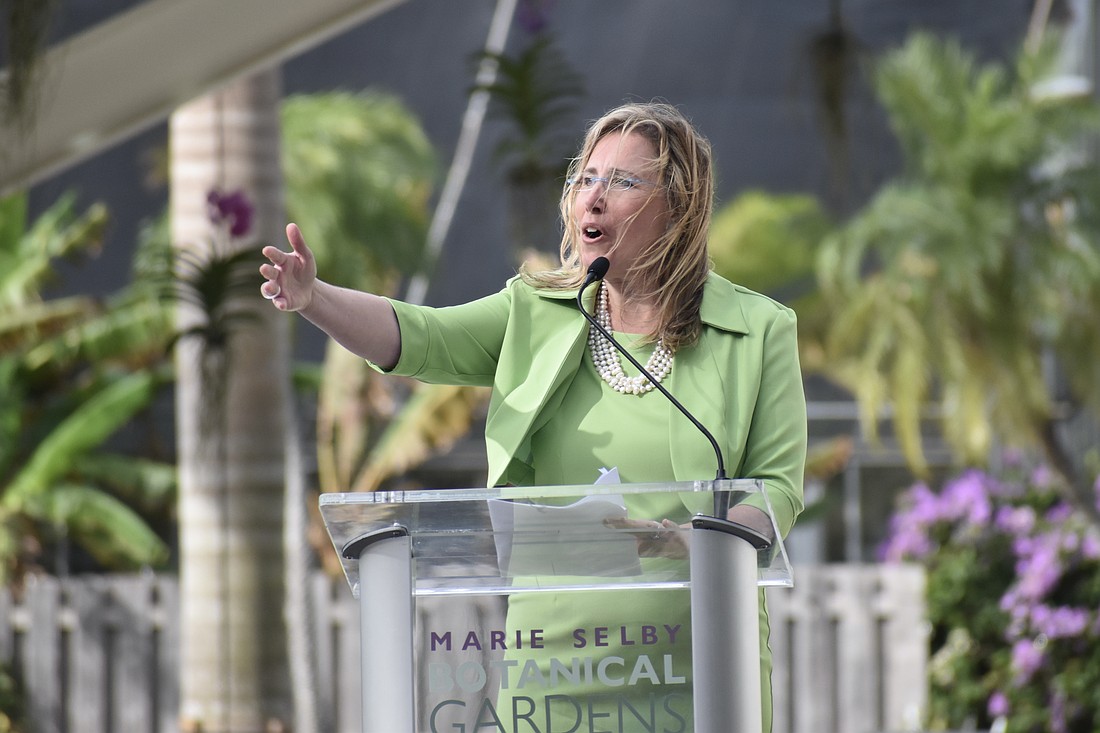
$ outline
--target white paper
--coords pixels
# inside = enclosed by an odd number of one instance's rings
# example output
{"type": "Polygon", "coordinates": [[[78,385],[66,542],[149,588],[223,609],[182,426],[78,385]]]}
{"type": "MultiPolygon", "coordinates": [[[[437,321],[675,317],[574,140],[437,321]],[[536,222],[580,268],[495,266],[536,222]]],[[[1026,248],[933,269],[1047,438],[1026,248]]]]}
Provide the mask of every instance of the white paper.
{"type": "MultiPolygon", "coordinates": [[[[605,520],[626,518],[627,512],[624,497],[617,495],[584,496],[574,503],[562,506],[519,502],[495,499],[488,502],[501,574],[506,576],[529,575],[629,576],[641,573],[636,541],[630,534],[612,529],[605,524],[605,520]]],[[[620,484],[617,469],[601,469],[601,475],[596,484],[620,484]]]]}

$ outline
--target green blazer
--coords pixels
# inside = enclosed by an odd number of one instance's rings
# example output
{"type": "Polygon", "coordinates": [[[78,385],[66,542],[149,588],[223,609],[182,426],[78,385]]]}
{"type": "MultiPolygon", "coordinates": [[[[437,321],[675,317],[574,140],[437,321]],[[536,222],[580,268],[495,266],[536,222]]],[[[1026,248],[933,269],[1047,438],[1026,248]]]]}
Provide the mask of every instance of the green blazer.
{"type": "MultiPolygon", "coordinates": [[[[402,341],[399,362],[390,372],[429,382],[492,386],[485,430],[489,485],[532,483],[531,437],[556,409],[582,360],[589,325],[576,308],[575,291],[536,290],[516,277],[498,293],[456,307],[432,308],[391,301],[399,323],[402,341]]],[[[711,273],[706,283],[701,307],[702,333],[697,344],[677,352],[673,369],[663,384],[714,435],[722,451],[729,477],[763,479],[781,532],[785,536],[803,506],[802,487],[807,438],[806,406],[797,350],[795,314],[789,308],[711,273]]],[[[710,442],[670,403],[669,448],[676,481],[714,478],[717,462],[710,442]]],[[[596,288],[585,294],[590,309],[596,288]]]]}

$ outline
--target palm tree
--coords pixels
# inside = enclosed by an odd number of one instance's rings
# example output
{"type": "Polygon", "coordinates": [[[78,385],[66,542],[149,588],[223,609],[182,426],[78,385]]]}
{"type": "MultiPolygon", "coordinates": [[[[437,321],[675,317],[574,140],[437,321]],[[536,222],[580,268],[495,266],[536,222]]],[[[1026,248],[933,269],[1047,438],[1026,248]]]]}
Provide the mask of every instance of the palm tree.
{"type": "Polygon", "coordinates": [[[106,222],[106,210],[97,205],[77,215],[72,196],[63,197],[27,229],[25,195],[15,195],[0,202],[0,255],[13,265],[0,276],[0,583],[15,582],[38,559],[27,548],[72,538],[104,567],[117,568],[159,564],[168,558],[167,546],[133,506],[160,513],[172,498],[174,470],[168,463],[119,455],[103,443],[148,407],[167,378],[163,355],[168,333],[168,316],[141,282],[102,302],[83,296],[44,300],[40,291],[53,273],[55,259],[94,249],[106,222]]]}
{"type": "Polygon", "coordinates": [[[1100,412],[1100,332],[1094,322],[1100,307],[1100,169],[1095,162],[1071,156],[1072,145],[1097,127],[1098,107],[1091,97],[1053,97],[1039,93],[1050,53],[1022,53],[1013,69],[994,63],[981,66],[958,43],[918,35],[880,60],[874,74],[875,87],[899,141],[905,162],[904,173],[884,186],[864,208],[823,244],[817,265],[832,314],[826,344],[830,372],[858,396],[867,430],[873,434],[878,409],[887,399],[894,404],[894,426],[911,467],[924,471],[919,424],[921,411],[931,402],[943,409],[945,436],[963,461],[983,465],[995,443],[1039,447],[1073,489],[1071,497],[1079,508],[1098,519],[1094,493],[1064,441],[1062,410],[1100,412]]]}
{"type": "MultiPolygon", "coordinates": [[[[258,296],[257,255],[249,266],[254,285],[246,295],[228,289],[213,312],[181,299],[178,310],[178,331],[198,337],[181,339],[176,348],[177,380],[176,416],[180,490],[181,616],[181,716],[184,730],[263,731],[267,725],[290,725],[292,709],[283,608],[285,595],[283,543],[285,470],[290,391],[287,321],[258,296]]],[[[198,263],[192,275],[216,261],[234,260],[239,252],[258,252],[260,241],[278,241],[284,223],[279,155],[280,74],[273,69],[233,83],[174,112],[170,121],[171,237],[182,262],[198,263]],[[231,231],[236,219],[209,215],[209,193],[240,190],[254,203],[254,220],[249,232],[231,231]]],[[[224,289],[235,276],[230,274],[221,281],[224,289]]]]}

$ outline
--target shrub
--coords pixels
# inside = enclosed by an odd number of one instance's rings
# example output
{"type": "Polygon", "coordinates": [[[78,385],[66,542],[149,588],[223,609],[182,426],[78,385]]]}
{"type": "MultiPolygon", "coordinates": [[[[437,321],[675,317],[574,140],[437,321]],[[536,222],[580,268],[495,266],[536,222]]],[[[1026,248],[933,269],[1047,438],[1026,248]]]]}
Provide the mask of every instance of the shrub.
{"type": "Polygon", "coordinates": [[[1100,529],[1062,501],[1055,473],[1042,466],[1032,466],[1010,457],[996,474],[970,469],[948,481],[939,492],[917,483],[902,496],[882,552],[884,560],[921,562],[928,572],[928,613],[932,629],[931,642],[929,728],[936,730],[971,726],[1000,728],[1008,733],[1094,733],[1094,721],[1100,720],[1100,550],[1100,529]]]}
{"type": "Polygon", "coordinates": [[[19,733],[23,730],[24,706],[22,689],[6,664],[0,663],[0,733],[19,733]]]}

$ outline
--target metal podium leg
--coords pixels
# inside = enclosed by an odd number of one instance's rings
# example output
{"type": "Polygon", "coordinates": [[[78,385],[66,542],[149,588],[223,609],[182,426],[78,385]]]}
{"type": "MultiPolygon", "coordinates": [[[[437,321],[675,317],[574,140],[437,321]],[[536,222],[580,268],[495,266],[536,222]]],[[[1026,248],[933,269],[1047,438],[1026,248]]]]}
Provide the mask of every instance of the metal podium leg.
{"type": "Polygon", "coordinates": [[[414,730],[413,624],[414,617],[411,538],[403,527],[394,527],[359,538],[343,548],[345,557],[357,557],[359,565],[363,723],[363,733],[394,733],[414,730]]]}
{"type": "Polygon", "coordinates": [[[758,550],[753,543],[763,539],[747,528],[729,521],[700,516],[693,520],[690,555],[694,717],[694,730],[698,733],[725,731],[732,733],[761,733],[763,724],[761,701],[759,605],[758,600],[758,550]]]}

